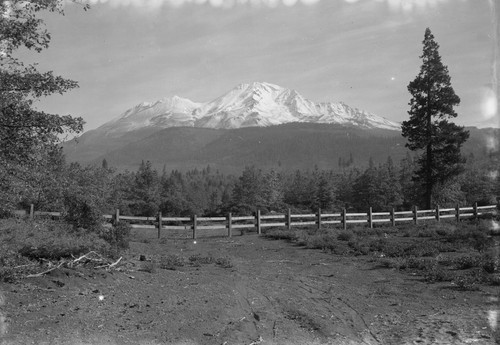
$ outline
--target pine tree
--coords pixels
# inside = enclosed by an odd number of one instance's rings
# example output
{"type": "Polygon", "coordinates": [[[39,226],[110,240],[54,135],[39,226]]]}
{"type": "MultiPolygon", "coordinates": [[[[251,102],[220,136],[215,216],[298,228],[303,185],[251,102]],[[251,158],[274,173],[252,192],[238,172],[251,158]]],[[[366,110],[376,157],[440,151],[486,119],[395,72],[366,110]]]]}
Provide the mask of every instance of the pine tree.
{"type": "Polygon", "coordinates": [[[469,132],[447,120],[458,116],[452,107],[459,105],[460,99],[455,93],[451,85],[448,69],[442,62],[438,50],[439,46],[428,27],[425,32],[423,53],[421,57],[423,61],[420,72],[416,78],[408,84],[408,89],[412,97],[409,104],[411,108],[408,112],[410,119],[402,124],[402,135],[408,139],[407,147],[412,151],[424,151],[418,160],[419,167],[416,171],[414,179],[422,185],[425,207],[429,209],[432,205],[433,188],[438,184],[442,184],[462,172],[465,160],[460,153],[461,146],[469,138],[469,132]]]}

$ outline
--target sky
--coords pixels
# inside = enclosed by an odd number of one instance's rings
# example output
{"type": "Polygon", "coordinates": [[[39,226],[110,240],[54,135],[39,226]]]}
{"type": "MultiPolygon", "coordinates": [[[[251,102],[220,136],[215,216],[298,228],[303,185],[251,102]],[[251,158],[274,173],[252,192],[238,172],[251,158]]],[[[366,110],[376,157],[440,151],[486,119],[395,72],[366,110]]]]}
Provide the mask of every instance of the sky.
{"type": "Polygon", "coordinates": [[[89,0],[92,9],[84,11],[81,5],[67,3],[64,16],[44,13],[45,25],[52,36],[51,46],[40,54],[20,50],[19,55],[27,62],[37,62],[40,70],[52,70],[58,75],[78,81],[80,87],[61,96],[52,95],[36,104],[40,110],[65,115],[82,116],[86,122],[85,130],[93,129],[118,116],[130,108],[144,101],[153,101],[176,95],[197,102],[206,102],[224,94],[239,84],[257,81],[271,83],[295,90],[313,101],[343,102],[398,122],[407,120],[410,96],[406,86],[419,73],[425,28],[430,28],[438,44],[443,63],[448,66],[452,84],[461,101],[455,122],[461,125],[482,127],[499,126],[498,109],[498,60],[498,21],[500,9],[495,7],[495,0],[89,0]]]}

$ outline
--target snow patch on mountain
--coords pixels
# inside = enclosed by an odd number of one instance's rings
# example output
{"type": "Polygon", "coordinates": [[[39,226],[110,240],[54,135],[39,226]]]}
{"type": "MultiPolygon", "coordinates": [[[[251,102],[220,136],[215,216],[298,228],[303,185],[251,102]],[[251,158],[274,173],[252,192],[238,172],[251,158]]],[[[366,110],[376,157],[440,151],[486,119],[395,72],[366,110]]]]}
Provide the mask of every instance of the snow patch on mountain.
{"type": "Polygon", "coordinates": [[[144,102],[126,111],[119,117],[98,128],[107,135],[119,135],[134,130],[151,127],[163,128],[184,126],[223,129],[259,126],[263,127],[295,122],[322,123],[352,125],[362,128],[378,128],[400,130],[400,124],[391,121],[371,113],[351,107],[343,103],[324,102],[316,103],[305,98],[296,91],[288,89],[267,82],[256,82],[249,84],[240,84],[225,94],[209,102],[199,103],[177,96],[163,99],[153,103],[144,102]]]}

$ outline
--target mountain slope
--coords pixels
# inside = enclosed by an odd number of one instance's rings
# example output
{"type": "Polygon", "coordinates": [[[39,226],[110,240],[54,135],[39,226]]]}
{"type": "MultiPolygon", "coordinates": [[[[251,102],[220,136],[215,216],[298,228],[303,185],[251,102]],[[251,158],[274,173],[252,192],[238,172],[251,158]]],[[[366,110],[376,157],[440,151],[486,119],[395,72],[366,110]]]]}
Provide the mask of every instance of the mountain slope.
{"type": "Polygon", "coordinates": [[[202,168],[208,165],[227,173],[239,173],[245,166],[252,165],[262,168],[312,169],[316,165],[321,168],[337,169],[340,158],[347,160],[352,154],[355,158],[355,165],[365,166],[371,156],[377,162],[384,162],[390,154],[396,160],[403,158],[406,153],[403,139],[398,131],[384,130],[363,130],[357,127],[326,124],[293,123],[267,127],[247,127],[236,129],[186,128],[168,128],[157,132],[150,136],[98,157],[93,162],[98,165],[105,158],[109,165],[121,169],[136,170],[142,160],[149,161],[160,171],[164,166],[169,170],[175,169],[184,171],[194,168],[202,168]]]}

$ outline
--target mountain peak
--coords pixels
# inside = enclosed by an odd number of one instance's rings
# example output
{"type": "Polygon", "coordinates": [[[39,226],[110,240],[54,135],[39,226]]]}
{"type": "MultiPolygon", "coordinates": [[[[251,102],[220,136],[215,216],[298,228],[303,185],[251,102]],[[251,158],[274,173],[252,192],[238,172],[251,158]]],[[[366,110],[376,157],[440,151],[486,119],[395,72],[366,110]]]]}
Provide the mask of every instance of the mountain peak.
{"type": "Polygon", "coordinates": [[[257,126],[262,127],[294,122],[329,123],[355,126],[361,128],[379,128],[399,130],[400,125],[379,116],[349,106],[344,103],[323,102],[317,103],[307,99],[295,90],[287,89],[275,84],[264,82],[241,83],[223,95],[209,102],[203,103],[198,103],[176,95],[153,103],[144,102],[128,110],[118,118],[102,126],[106,132],[121,133],[145,127],[154,127],[163,128],[183,126],[226,129],[257,126]]]}

